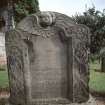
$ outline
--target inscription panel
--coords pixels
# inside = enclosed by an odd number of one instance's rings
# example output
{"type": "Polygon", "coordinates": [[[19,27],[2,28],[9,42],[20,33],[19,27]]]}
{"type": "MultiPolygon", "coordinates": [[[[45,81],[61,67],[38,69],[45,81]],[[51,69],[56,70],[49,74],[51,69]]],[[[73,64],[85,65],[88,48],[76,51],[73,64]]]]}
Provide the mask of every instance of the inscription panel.
{"type": "Polygon", "coordinates": [[[67,96],[67,62],[67,47],[65,43],[61,42],[59,36],[55,36],[48,38],[44,38],[40,36],[37,36],[33,41],[33,47],[34,57],[32,57],[32,53],[31,52],[29,53],[30,59],[30,65],[31,83],[31,95],[33,99],[40,99],[57,98],[66,98],[67,96]]]}

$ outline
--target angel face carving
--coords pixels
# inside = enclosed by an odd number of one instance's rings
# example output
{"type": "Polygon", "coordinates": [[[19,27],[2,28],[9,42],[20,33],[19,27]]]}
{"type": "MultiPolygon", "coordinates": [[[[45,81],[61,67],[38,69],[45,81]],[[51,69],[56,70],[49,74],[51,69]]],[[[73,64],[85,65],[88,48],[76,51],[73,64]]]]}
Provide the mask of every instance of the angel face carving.
{"type": "Polygon", "coordinates": [[[39,19],[39,24],[43,27],[47,27],[53,25],[55,22],[55,15],[51,13],[47,12],[44,12],[40,13],[38,17],[39,19]]]}

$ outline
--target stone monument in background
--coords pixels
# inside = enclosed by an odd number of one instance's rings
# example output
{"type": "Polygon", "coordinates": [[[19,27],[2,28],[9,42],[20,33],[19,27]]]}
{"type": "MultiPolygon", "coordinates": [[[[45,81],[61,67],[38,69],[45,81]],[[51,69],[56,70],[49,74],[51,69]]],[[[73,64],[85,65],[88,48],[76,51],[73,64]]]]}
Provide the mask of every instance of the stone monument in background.
{"type": "Polygon", "coordinates": [[[6,65],[6,60],[5,47],[5,34],[2,32],[0,32],[0,66],[5,65],[6,65]]]}
{"type": "Polygon", "coordinates": [[[86,26],[77,24],[73,22],[71,18],[65,15],[59,13],[53,12],[40,12],[27,17],[19,23],[17,27],[13,30],[7,33],[6,34],[6,46],[7,60],[9,76],[10,88],[10,103],[14,105],[28,105],[59,104],[64,104],[64,105],[76,102],[77,103],[85,102],[88,101],[89,97],[89,80],[88,57],[88,47],[90,39],[89,29],[86,26]]]}

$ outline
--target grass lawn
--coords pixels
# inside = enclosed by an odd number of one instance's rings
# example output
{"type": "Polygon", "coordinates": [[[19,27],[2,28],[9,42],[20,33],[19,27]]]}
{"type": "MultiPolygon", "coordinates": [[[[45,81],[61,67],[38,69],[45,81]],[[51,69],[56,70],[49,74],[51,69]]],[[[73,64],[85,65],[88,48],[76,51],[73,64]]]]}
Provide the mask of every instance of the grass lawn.
{"type": "Polygon", "coordinates": [[[8,83],[8,77],[7,73],[8,75],[7,71],[0,71],[0,88],[7,88],[9,86],[8,83]]]}
{"type": "MultiPolygon", "coordinates": [[[[96,63],[91,63],[90,66],[90,81],[89,85],[91,90],[102,93],[102,92],[105,93],[105,73],[97,72],[94,70],[100,70],[100,66],[98,62],[94,62],[96,63]]],[[[8,78],[7,71],[0,71],[0,88],[7,88],[9,86],[8,83],[8,78]]]]}
{"type": "Polygon", "coordinates": [[[101,68],[99,63],[97,62],[90,64],[90,80],[89,87],[90,85],[90,90],[100,93],[105,93],[105,73],[99,72],[98,72],[94,70],[99,70],[100,71],[100,67],[101,68]]]}

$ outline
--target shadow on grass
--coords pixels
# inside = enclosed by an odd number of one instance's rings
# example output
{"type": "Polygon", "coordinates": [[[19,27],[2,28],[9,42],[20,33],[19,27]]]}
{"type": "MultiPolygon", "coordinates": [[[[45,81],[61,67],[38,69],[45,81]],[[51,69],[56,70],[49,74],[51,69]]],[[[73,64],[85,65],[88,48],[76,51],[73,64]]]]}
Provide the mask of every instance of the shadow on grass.
{"type": "Polygon", "coordinates": [[[90,94],[91,92],[92,96],[98,97],[102,97],[105,98],[105,92],[100,92],[90,89],[90,94]]]}

